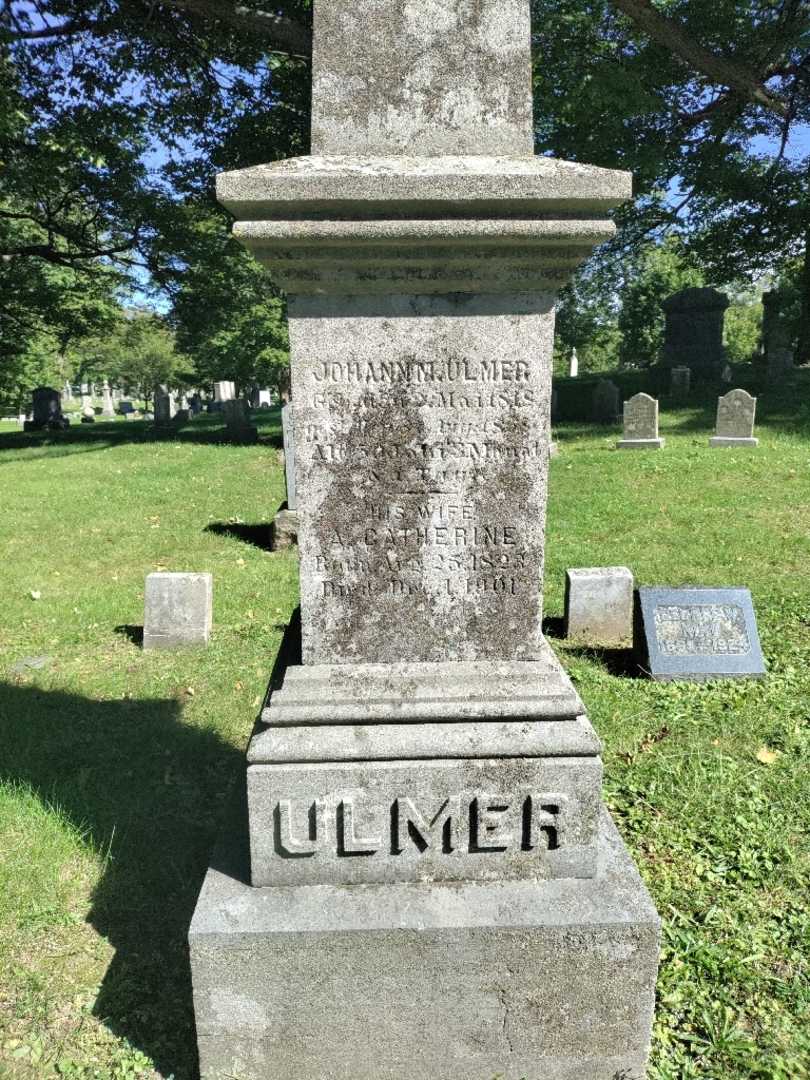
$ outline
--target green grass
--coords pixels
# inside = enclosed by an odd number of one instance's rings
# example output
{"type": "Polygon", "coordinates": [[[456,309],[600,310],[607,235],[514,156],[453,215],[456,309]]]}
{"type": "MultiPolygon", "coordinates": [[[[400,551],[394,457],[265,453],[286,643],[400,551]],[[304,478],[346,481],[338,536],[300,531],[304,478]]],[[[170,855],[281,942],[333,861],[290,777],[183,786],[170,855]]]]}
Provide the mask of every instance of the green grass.
{"type": "MultiPolygon", "coordinates": [[[[4,556],[0,600],[0,1077],[194,1077],[195,1053],[185,934],[209,854],[284,627],[297,601],[296,561],[290,553],[271,554],[239,537],[262,536],[238,525],[265,525],[282,501],[278,417],[264,415],[259,448],[220,445],[215,418],[197,421],[177,438],[155,441],[143,423],[98,424],[51,439],[0,431],[0,542],[4,556]],[[133,638],[142,619],[143,576],[160,568],[212,571],[215,581],[215,633],[209,650],[173,654],[143,653],[133,638]],[[23,657],[50,657],[40,669],[13,670],[23,657]]],[[[747,584],[753,593],[770,674],[765,680],[695,686],[654,684],[623,673],[621,656],[552,641],[575,680],[605,744],[606,798],[665,919],[651,1079],[656,1080],[803,1080],[810,1060],[808,701],[810,694],[810,428],[804,383],[792,393],[762,404],[758,452],[709,451],[710,408],[665,413],[661,424],[668,445],[662,453],[616,453],[614,431],[563,426],[557,433],[562,453],[552,464],[546,582],[550,634],[562,612],[564,570],[570,566],[627,564],[642,584],[747,584]],[[756,756],[763,747],[774,753],[766,765],[756,756]]]]}

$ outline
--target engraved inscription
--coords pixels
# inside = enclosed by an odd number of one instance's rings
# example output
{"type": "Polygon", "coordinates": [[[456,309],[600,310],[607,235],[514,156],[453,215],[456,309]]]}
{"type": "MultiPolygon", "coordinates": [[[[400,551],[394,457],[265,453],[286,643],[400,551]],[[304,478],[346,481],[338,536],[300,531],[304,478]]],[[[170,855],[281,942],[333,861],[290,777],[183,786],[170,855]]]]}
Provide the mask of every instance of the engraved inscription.
{"type": "Polygon", "coordinates": [[[660,652],[665,655],[676,656],[742,655],[752,651],[743,608],[735,604],[699,604],[677,605],[671,604],[656,606],[654,615],[656,635],[660,652]]]}
{"type": "Polygon", "coordinates": [[[556,850],[564,845],[569,808],[567,795],[558,793],[510,796],[482,794],[471,797],[449,796],[431,807],[419,806],[409,796],[399,796],[384,804],[373,803],[360,797],[344,797],[333,803],[328,799],[309,801],[278,800],[273,809],[275,854],[282,858],[309,858],[318,854],[331,854],[340,858],[409,855],[416,858],[426,853],[462,856],[512,851],[527,853],[539,850],[556,850]]]}

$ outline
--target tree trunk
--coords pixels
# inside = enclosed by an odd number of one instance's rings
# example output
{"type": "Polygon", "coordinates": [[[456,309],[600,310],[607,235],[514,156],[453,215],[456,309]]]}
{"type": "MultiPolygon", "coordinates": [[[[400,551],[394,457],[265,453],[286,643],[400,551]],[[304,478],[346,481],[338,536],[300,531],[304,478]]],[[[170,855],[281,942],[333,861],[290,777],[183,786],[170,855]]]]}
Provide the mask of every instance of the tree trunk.
{"type": "Polygon", "coordinates": [[[805,246],[803,270],[801,278],[801,301],[798,340],[795,358],[796,366],[810,365],[810,225],[808,225],[805,232],[805,246]]]}

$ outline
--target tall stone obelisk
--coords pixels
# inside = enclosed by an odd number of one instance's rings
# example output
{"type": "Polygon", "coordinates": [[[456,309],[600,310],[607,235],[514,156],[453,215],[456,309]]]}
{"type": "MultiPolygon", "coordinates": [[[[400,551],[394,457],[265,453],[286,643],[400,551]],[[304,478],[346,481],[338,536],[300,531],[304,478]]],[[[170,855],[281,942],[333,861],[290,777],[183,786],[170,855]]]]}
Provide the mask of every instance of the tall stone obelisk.
{"type": "Polygon", "coordinates": [[[290,668],[268,700],[248,753],[249,872],[219,864],[207,877],[189,935],[202,1077],[299,1080],[609,1080],[642,1077],[648,1049],[658,948],[658,917],[601,803],[601,748],[580,700],[542,636],[542,577],[555,293],[594,246],[614,232],[608,212],[631,194],[628,174],[533,157],[529,0],[315,0],[312,156],[222,175],[218,195],[238,220],[234,232],[286,289],[289,301],[301,562],[302,665],[290,668]]]}

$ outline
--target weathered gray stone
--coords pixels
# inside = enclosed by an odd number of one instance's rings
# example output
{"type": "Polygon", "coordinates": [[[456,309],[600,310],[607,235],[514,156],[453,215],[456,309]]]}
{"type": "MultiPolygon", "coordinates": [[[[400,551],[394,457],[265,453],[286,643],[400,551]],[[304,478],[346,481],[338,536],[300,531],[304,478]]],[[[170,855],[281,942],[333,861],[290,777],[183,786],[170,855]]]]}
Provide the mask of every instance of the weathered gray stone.
{"type": "Polygon", "coordinates": [[[176,409],[174,395],[169,392],[168,387],[162,385],[155,388],[154,395],[154,422],[156,427],[161,428],[165,428],[170,427],[176,413],[176,409]]]}
{"type": "MultiPolygon", "coordinates": [[[[253,889],[243,883],[244,864],[237,862],[208,872],[189,935],[201,1074],[208,1080],[265,1080],[269,1075],[291,1080],[439,1080],[488,1080],[499,1075],[532,1080],[642,1080],[645,1074],[658,958],[659,920],[648,895],[607,814],[600,825],[598,872],[592,879],[520,880],[447,884],[417,883],[253,889]]],[[[238,852],[238,841],[229,836],[222,849],[238,852]]]]}
{"type": "Polygon", "coordinates": [[[718,399],[718,406],[715,436],[710,439],[710,446],[715,448],[732,447],[758,447],[758,439],[753,436],[756,406],[756,399],[742,389],[734,389],[718,399]]]}
{"type": "Polygon", "coordinates": [[[670,392],[673,398],[681,404],[689,399],[691,388],[691,368],[683,366],[676,366],[671,369],[670,378],[670,392]]]}
{"type": "Polygon", "coordinates": [[[272,523],[272,547],[274,551],[283,550],[297,545],[300,529],[300,517],[297,511],[283,510],[277,511],[272,523]]]}
{"type": "Polygon", "coordinates": [[[569,569],[566,574],[565,613],[565,635],[570,639],[592,644],[628,644],[632,641],[633,629],[633,594],[634,580],[631,571],[625,567],[569,569]]]}
{"type": "Polygon", "coordinates": [[[658,401],[645,393],[639,393],[624,403],[623,416],[623,439],[616,444],[619,449],[662,449],[665,441],[658,434],[658,401]]]}
{"type": "Polygon", "coordinates": [[[247,401],[243,398],[224,400],[224,413],[226,425],[226,433],[229,440],[237,444],[249,445],[258,442],[258,429],[251,424],[249,406],[247,401]]]}
{"type": "Polygon", "coordinates": [[[102,415],[106,417],[115,417],[115,410],[109,382],[105,379],[102,388],[102,415]]]}
{"type": "Polygon", "coordinates": [[[166,649],[207,644],[212,626],[212,575],[207,573],[177,573],[157,572],[147,576],[145,592],[144,636],[143,649],[166,649]]]}
{"type": "Polygon", "coordinates": [[[284,405],[281,411],[285,474],[287,511],[297,511],[295,465],[295,443],[293,417],[290,403],[284,405]]]}
{"type": "Polygon", "coordinates": [[[282,687],[273,691],[261,717],[264,723],[278,726],[311,725],[321,723],[373,723],[377,722],[416,723],[449,720],[525,719],[532,720],[574,720],[585,711],[583,703],[545,640],[538,661],[461,662],[295,666],[287,669],[282,687]]]}
{"type": "Polygon", "coordinates": [[[314,156],[220,176],[218,193],[237,218],[235,233],[288,293],[298,506],[300,517],[303,665],[290,668],[262,715],[247,755],[254,881],[274,884],[246,889],[212,872],[199,904],[191,936],[202,1080],[228,1075],[316,1080],[488,1080],[507,1069],[536,1080],[606,1080],[639,1075],[647,1055],[657,950],[657,918],[607,823],[596,836],[601,748],[573,689],[542,639],[541,600],[555,294],[595,245],[613,234],[610,211],[631,193],[628,175],[532,157],[529,0],[315,1],[314,156]]]}
{"type": "Polygon", "coordinates": [[[709,377],[718,375],[725,361],[723,334],[725,312],[730,302],[726,295],[713,289],[690,287],[670,296],[662,305],[666,315],[663,361],[668,367],[687,366],[694,373],[709,377]]]}
{"type": "MultiPolygon", "coordinates": [[[[316,769],[310,764],[256,764],[248,768],[248,787],[252,885],[259,886],[346,884],[405,881],[456,881],[593,876],[596,868],[596,831],[601,802],[601,759],[594,757],[515,757],[502,760],[475,758],[340,762],[328,761],[316,769]]],[[[442,724],[436,724],[433,736],[434,753],[441,753],[442,724]]],[[[460,735],[469,730],[469,725],[456,725],[460,735]]]]}
{"type": "Polygon", "coordinates": [[[426,18],[425,5],[388,0],[350,4],[323,0],[315,6],[314,29],[312,143],[313,154],[352,154],[377,157],[407,153],[415,146],[426,156],[479,154],[527,156],[533,154],[531,92],[525,59],[531,31],[528,6],[520,0],[501,0],[497,7],[485,3],[472,8],[462,0],[431,3],[431,16],[426,18]]]}
{"type": "Polygon", "coordinates": [[[596,423],[613,424],[618,417],[619,413],[620,394],[619,389],[611,380],[600,379],[594,388],[592,398],[592,418],[596,423]]]}
{"type": "Polygon", "coordinates": [[[639,592],[638,615],[638,649],[644,666],[654,680],[699,682],[719,678],[759,677],[765,674],[765,668],[750,591],[744,588],[696,589],[640,588],[639,592]]]}

